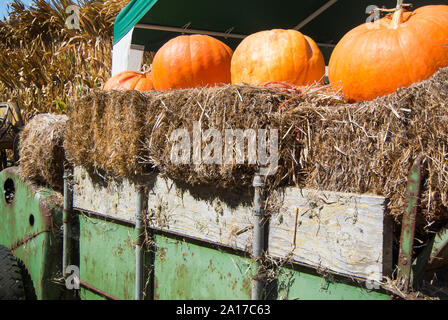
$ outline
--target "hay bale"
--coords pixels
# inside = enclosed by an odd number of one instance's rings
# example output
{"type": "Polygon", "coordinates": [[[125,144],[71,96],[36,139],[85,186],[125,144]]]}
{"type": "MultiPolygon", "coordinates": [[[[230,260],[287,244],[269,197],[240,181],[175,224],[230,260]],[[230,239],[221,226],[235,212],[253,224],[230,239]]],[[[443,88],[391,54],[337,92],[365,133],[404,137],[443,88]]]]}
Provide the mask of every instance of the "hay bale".
{"type": "Polygon", "coordinates": [[[63,189],[63,175],[65,158],[63,145],[66,122],[68,119],[66,115],[44,114],[39,114],[32,118],[27,124],[20,135],[20,149],[19,153],[20,157],[19,163],[20,167],[19,174],[22,179],[40,184],[47,185],[59,190],[63,189]]]}
{"type": "MultiPolygon", "coordinates": [[[[192,184],[215,184],[219,187],[230,187],[239,181],[245,182],[257,170],[257,166],[238,165],[218,167],[200,165],[193,168],[173,165],[169,162],[172,145],[168,143],[172,131],[179,128],[191,130],[195,121],[201,120],[203,131],[211,127],[222,131],[229,128],[268,128],[272,119],[268,116],[275,113],[280,104],[293,97],[291,93],[260,87],[241,85],[227,85],[222,87],[176,90],[164,93],[158,92],[116,91],[96,91],[80,100],[70,111],[67,127],[67,138],[65,145],[68,160],[76,165],[82,166],[91,171],[104,171],[116,177],[130,177],[147,172],[155,166],[163,173],[168,175],[172,178],[192,184]],[[233,176],[240,176],[236,181],[233,176]],[[190,175],[187,170],[192,170],[190,175]]],[[[318,105],[328,105],[342,103],[342,99],[336,95],[331,96],[323,93],[326,86],[302,97],[299,102],[318,105]]],[[[282,133],[286,133],[289,128],[285,122],[282,133]]],[[[291,140],[292,135],[285,138],[291,140]]]]}
{"type": "Polygon", "coordinates": [[[147,172],[155,166],[164,176],[193,185],[211,184],[218,188],[249,188],[254,173],[259,169],[257,165],[239,164],[234,163],[229,165],[203,164],[176,165],[169,160],[173,144],[169,139],[174,129],[183,128],[192,134],[194,121],[200,121],[202,130],[214,127],[224,136],[226,129],[277,129],[279,140],[279,166],[276,174],[269,177],[269,187],[274,188],[292,185],[320,190],[378,194],[389,198],[388,211],[398,220],[404,211],[407,177],[412,163],[419,155],[423,155],[428,177],[426,181],[419,225],[424,227],[435,222],[448,222],[448,159],[446,155],[448,144],[446,105],[448,94],[448,68],[441,70],[430,79],[399,90],[392,94],[372,101],[349,104],[327,87],[305,88],[306,93],[299,96],[293,92],[246,85],[229,85],[211,88],[176,90],[168,92],[93,92],[80,100],[70,113],[65,144],[68,159],[74,164],[98,171],[104,170],[115,177],[130,177],[147,172]]]}
{"type": "Polygon", "coordinates": [[[393,94],[371,101],[344,105],[337,108],[303,109],[291,112],[307,112],[309,121],[313,123],[313,131],[308,144],[305,140],[303,151],[308,154],[305,187],[337,191],[378,194],[389,198],[388,209],[397,222],[405,211],[406,190],[409,171],[416,158],[421,154],[424,158],[424,166],[426,170],[426,176],[421,204],[422,211],[418,218],[417,225],[423,228],[436,222],[440,225],[448,223],[448,159],[446,151],[448,147],[448,116],[447,112],[448,90],[448,67],[436,73],[432,78],[398,90],[393,94]]]}
{"type": "Polygon", "coordinates": [[[67,138],[64,144],[67,158],[70,162],[84,167],[90,171],[105,171],[116,177],[132,177],[140,175],[149,170],[148,164],[141,162],[145,139],[144,122],[150,99],[148,95],[135,91],[98,91],[93,94],[87,96],[69,110],[69,120],[67,124],[67,138]]]}

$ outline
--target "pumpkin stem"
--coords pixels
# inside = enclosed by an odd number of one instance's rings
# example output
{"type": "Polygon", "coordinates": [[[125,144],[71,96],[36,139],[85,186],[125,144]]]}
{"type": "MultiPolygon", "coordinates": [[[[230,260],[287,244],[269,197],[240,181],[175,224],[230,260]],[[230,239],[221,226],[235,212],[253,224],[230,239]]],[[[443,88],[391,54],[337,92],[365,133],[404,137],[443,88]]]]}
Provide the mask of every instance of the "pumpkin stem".
{"type": "Polygon", "coordinates": [[[404,11],[403,6],[403,0],[397,0],[397,5],[395,11],[393,15],[391,26],[393,29],[397,29],[400,24],[402,21],[402,16],[404,11]]]}

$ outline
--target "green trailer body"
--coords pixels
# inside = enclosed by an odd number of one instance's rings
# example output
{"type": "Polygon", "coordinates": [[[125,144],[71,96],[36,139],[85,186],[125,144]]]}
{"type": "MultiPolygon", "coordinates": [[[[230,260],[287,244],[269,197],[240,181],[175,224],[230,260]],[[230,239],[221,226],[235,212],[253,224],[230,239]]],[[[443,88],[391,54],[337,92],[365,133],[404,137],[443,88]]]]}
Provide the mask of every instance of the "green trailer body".
{"type": "MultiPolygon", "coordinates": [[[[154,234],[152,245],[145,253],[147,282],[145,290],[145,299],[166,300],[251,300],[252,262],[248,255],[240,252],[233,252],[227,248],[213,245],[172,234],[154,234]]],[[[99,217],[81,215],[80,260],[80,278],[90,286],[81,286],[81,299],[111,299],[90,288],[94,287],[108,293],[116,299],[133,299],[135,278],[133,238],[134,226],[124,226],[99,217]]],[[[370,290],[362,283],[346,279],[326,279],[311,269],[291,265],[278,270],[279,277],[266,293],[266,298],[275,299],[369,299],[389,299],[390,295],[379,290],[370,290]]]]}
{"type": "Polygon", "coordinates": [[[9,168],[2,171],[0,175],[0,183],[2,187],[2,196],[0,200],[0,244],[10,248],[22,268],[27,297],[41,299],[57,299],[64,298],[67,292],[56,283],[57,278],[62,276],[61,270],[62,254],[61,232],[60,228],[62,220],[62,208],[53,202],[54,191],[29,185],[20,179],[15,168],[9,168]]]}
{"type": "MultiPolygon", "coordinates": [[[[145,274],[144,299],[166,300],[187,299],[212,299],[247,300],[251,298],[252,279],[254,264],[249,253],[181,234],[149,229],[150,240],[144,247],[144,268],[145,274]]],[[[68,290],[62,275],[62,208],[55,199],[55,191],[35,187],[21,180],[17,173],[17,168],[8,168],[0,173],[0,185],[2,189],[0,225],[0,243],[10,248],[27,276],[25,280],[28,291],[27,298],[48,299],[73,299],[75,290],[68,290]]],[[[135,244],[138,239],[134,222],[115,219],[95,213],[74,209],[74,221],[79,234],[74,234],[71,256],[78,265],[80,274],[80,286],[77,296],[82,299],[134,299],[135,277],[135,244]]],[[[390,294],[381,289],[369,289],[366,283],[345,277],[328,277],[318,273],[315,269],[291,263],[277,268],[275,280],[267,285],[264,298],[269,299],[390,299],[390,294]]]]}
{"type": "MultiPolygon", "coordinates": [[[[146,199],[148,212],[156,216],[155,224],[147,224],[144,236],[139,229],[132,203],[137,193],[131,186],[105,185],[99,192],[89,179],[80,178],[75,185],[78,198],[87,197],[88,202],[74,204],[70,199],[71,208],[64,210],[60,195],[53,190],[32,185],[19,178],[17,167],[11,167],[0,172],[0,244],[10,248],[22,271],[27,299],[89,299],[128,300],[137,298],[138,247],[142,248],[143,274],[142,298],[147,300],[206,299],[247,300],[253,298],[253,288],[260,265],[252,255],[252,246],[247,246],[248,234],[254,227],[251,204],[238,211],[248,219],[234,218],[218,197],[210,205],[192,196],[180,210],[173,198],[177,191],[159,186],[146,199]],[[210,214],[191,223],[192,214],[210,214]],[[177,215],[182,217],[180,222],[172,221],[177,215]],[[72,287],[79,279],[79,290],[72,287]],[[208,225],[210,216],[217,219],[208,225]],[[222,230],[218,225],[227,225],[222,230]]],[[[377,300],[390,299],[394,296],[377,282],[377,277],[392,276],[393,267],[397,268],[406,290],[410,286],[416,287],[426,273],[446,268],[448,257],[448,232],[442,231],[433,239],[416,259],[412,259],[415,217],[419,194],[416,185],[420,178],[418,166],[413,168],[407,211],[403,225],[399,257],[392,258],[392,241],[387,221],[383,220],[382,200],[376,197],[339,196],[331,199],[337,205],[328,205],[316,202],[331,219],[323,221],[322,229],[327,228],[330,243],[324,243],[325,238],[318,234],[321,230],[320,224],[314,229],[312,216],[303,218],[308,211],[298,210],[311,204],[297,201],[297,191],[287,194],[287,214],[281,215],[282,221],[272,221],[268,242],[270,259],[269,274],[263,292],[263,299],[359,299],[377,300]],[[331,270],[321,270],[314,250],[329,256],[324,263],[331,270]],[[365,267],[373,263],[374,280],[370,279],[365,267]],[[363,256],[353,244],[363,248],[363,256]],[[292,253],[287,263],[282,258],[292,253]],[[301,234],[307,228],[313,232],[301,234]],[[360,228],[357,219],[363,220],[360,228]],[[336,226],[327,226],[336,221],[336,226]]],[[[343,1],[290,1],[293,10],[284,10],[284,4],[268,1],[254,9],[250,4],[238,2],[213,2],[202,0],[193,5],[186,2],[181,5],[175,1],[132,0],[117,18],[114,29],[113,74],[141,66],[144,51],[155,51],[168,40],[179,34],[211,34],[235,48],[246,35],[262,30],[281,27],[299,29],[314,38],[328,59],[337,40],[354,26],[364,22],[365,17],[355,14],[341,22],[339,16],[348,10],[343,1]]],[[[364,0],[351,7],[352,12],[364,12],[370,3],[364,0]]],[[[427,0],[420,0],[416,5],[424,5],[427,0]]]]}
{"type": "MultiPolygon", "coordinates": [[[[122,201],[131,199],[136,193],[131,185],[94,185],[82,170],[76,170],[72,176],[75,196],[75,205],[97,207],[98,211],[75,207],[64,212],[71,217],[65,221],[61,195],[52,190],[25,182],[19,177],[17,166],[0,171],[0,244],[9,248],[19,263],[28,299],[40,299],[131,300],[136,298],[136,244],[141,243],[143,259],[143,277],[142,299],[149,300],[248,300],[252,298],[252,291],[258,263],[251,254],[251,249],[228,243],[201,236],[206,223],[197,220],[191,230],[178,231],[184,224],[166,223],[178,215],[191,219],[191,213],[211,208],[219,224],[232,224],[236,221],[225,220],[228,208],[213,201],[213,206],[201,207],[205,201],[194,202],[186,196],[181,197],[185,205],[171,217],[156,215],[153,208],[159,208],[159,214],[172,209],[170,199],[165,203],[157,201],[159,195],[167,200],[170,194],[174,197],[179,192],[171,186],[166,189],[160,189],[159,180],[151,181],[155,193],[148,198],[146,210],[163,223],[150,222],[142,234],[136,227],[136,220],[132,219],[134,207],[122,201]],[[70,248],[67,261],[76,268],[63,275],[64,248],[70,248]],[[63,226],[70,228],[69,246],[64,245],[63,226]],[[110,214],[114,208],[129,212],[124,217],[110,214]],[[80,287],[73,286],[77,278],[80,287]],[[99,211],[110,210],[109,215],[99,211]],[[124,194],[123,198],[116,190],[124,194]]],[[[362,275],[358,277],[318,268],[292,259],[285,262],[273,256],[263,291],[262,299],[275,300],[330,300],[382,300],[394,298],[397,293],[362,275]]],[[[418,204],[418,193],[415,186],[418,181],[419,165],[417,161],[411,171],[409,186],[409,206],[405,216],[399,255],[396,259],[399,279],[403,279],[405,284],[418,289],[422,279],[436,271],[446,269],[448,237],[445,229],[440,232],[413,261],[412,267],[408,269],[406,261],[412,260],[412,249],[408,246],[413,240],[412,220],[415,216],[414,206],[418,204]]],[[[300,236],[294,235],[294,244],[300,243],[300,236]]],[[[275,244],[269,254],[274,254],[277,249],[275,244]]],[[[340,210],[339,206],[333,206],[334,211],[340,210]]],[[[442,291],[439,297],[446,298],[442,291]]],[[[220,229],[219,233],[225,233],[225,229],[220,229]]],[[[315,250],[323,250],[317,245],[315,250]]],[[[391,251],[383,248],[383,253],[391,251]]]]}

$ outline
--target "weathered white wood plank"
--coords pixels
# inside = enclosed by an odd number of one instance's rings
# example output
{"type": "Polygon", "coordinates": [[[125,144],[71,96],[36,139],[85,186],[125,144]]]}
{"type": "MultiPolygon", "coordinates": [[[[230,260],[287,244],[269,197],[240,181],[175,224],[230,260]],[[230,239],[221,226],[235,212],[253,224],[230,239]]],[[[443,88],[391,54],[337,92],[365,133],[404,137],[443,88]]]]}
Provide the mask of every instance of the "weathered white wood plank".
{"type": "Polygon", "coordinates": [[[340,273],[379,281],[391,268],[391,258],[392,243],[386,245],[385,241],[390,241],[391,225],[385,221],[384,211],[385,201],[384,197],[308,190],[302,190],[295,188],[288,188],[281,194],[282,204],[278,214],[271,219],[269,235],[269,255],[282,258],[291,254],[293,260],[299,262],[340,273]]]}
{"type": "MultiPolygon", "coordinates": [[[[194,198],[188,190],[181,190],[169,179],[157,177],[148,184],[148,201],[147,208],[150,220],[154,227],[167,231],[173,231],[193,237],[226,245],[236,249],[251,251],[252,227],[252,210],[250,206],[243,206],[231,207],[221,200],[215,197],[199,200],[194,198]]],[[[79,208],[96,212],[128,221],[135,221],[136,205],[136,190],[134,184],[126,180],[119,182],[112,180],[105,185],[93,182],[90,176],[81,168],[77,167],[74,171],[74,206],[79,208]]]]}
{"type": "MultiPolygon", "coordinates": [[[[281,210],[271,218],[269,234],[269,255],[281,258],[289,256],[295,261],[342,274],[375,280],[381,280],[383,276],[389,274],[392,266],[391,257],[391,224],[387,222],[384,213],[384,197],[306,190],[288,188],[277,194],[281,210]]],[[[221,244],[251,252],[252,242],[252,206],[240,204],[232,206],[212,195],[200,198],[191,194],[189,190],[181,190],[170,180],[154,176],[148,184],[148,215],[154,227],[221,244]]],[[[135,222],[136,200],[135,186],[127,180],[119,181],[110,181],[106,184],[93,182],[87,173],[82,168],[74,168],[74,206],[135,222]]]]}
{"type": "Polygon", "coordinates": [[[136,193],[134,185],[128,180],[119,181],[111,180],[106,183],[102,183],[94,182],[86,171],[80,167],[75,167],[73,174],[73,203],[74,207],[109,215],[118,218],[135,222],[136,206],[136,193]]]}
{"type": "Polygon", "coordinates": [[[179,190],[172,181],[163,179],[157,179],[155,185],[150,191],[148,197],[148,208],[155,226],[164,230],[172,231],[206,240],[224,244],[235,248],[250,251],[252,235],[252,216],[251,207],[244,206],[240,205],[235,208],[231,208],[224,202],[216,198],[198,200],[193,197],[188,190],[179,190]]]}

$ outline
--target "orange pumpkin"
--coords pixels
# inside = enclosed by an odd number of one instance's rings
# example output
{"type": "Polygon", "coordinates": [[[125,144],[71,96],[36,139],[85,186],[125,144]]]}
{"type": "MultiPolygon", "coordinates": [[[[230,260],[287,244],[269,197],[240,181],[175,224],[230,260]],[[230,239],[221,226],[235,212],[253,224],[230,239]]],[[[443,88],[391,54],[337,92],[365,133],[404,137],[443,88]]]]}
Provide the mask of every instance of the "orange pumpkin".
{"type": "Polygon", "coordinates": [[[439,69],[448,66],[448,47],[444,46],[448,41],[448,5],[434,5],[421,7],[412,12],[402,9],[400,1],[394,13],[374,22],[361,25],[347,33],[335,47],[329,62],[329,79],[335,89],[341,89],[345,96],[352,102],[373,99],[393,92],[400,87],[408,86],[415,82],[426,79],[439,69]]]}
{"type": "Polygon", "coordinates": [[[128,90],[149,91],[154,90],[154,88],[151,73],[144,73],[136,71],[124,71],[115,75],[108,80],[104,85],[103,90],[128,90]]]}
{"type": "Polygon", "coordinates": [[[212,37],[205,35],[183,35],[172,39],[162,46],[157,52],[153,60],[152,67],[153,82],[156,90],[176,89],[209,86],[213,86],[220,83],[230,83],[230,64],[233,51],[224,43],[212,37]]]}
{"type": "Polygon", "coordinates": [[[251,35],[244,39],[237,48],[232,58],[231,68],[232,82],[233,84],[242,82],[250,84],[259,85],[268,81],[286,82],[300,86],[322,81],[325,74],[325,62],[322,54],[315,42],[310,38],[295,30],[273,29],[275,30],[262,31],[251,35]]]}

